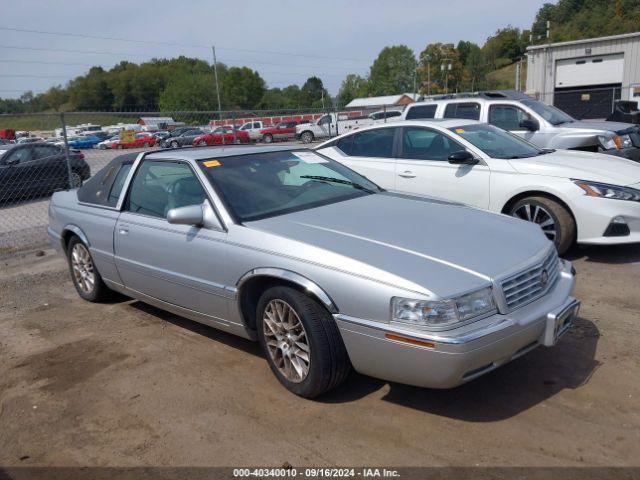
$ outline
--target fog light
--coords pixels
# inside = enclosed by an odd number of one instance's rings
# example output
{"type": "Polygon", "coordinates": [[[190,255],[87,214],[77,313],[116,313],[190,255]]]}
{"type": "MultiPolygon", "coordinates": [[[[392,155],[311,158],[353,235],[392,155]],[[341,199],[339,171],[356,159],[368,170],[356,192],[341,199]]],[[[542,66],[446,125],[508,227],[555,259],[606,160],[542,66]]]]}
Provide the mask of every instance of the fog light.
{"type": "Polygon", "coordinates": [[[604,237],[615,237],[626,236],[630,235],[630,230],[623,216],[619,216],[614,217],[604,233],[604,237]]]}

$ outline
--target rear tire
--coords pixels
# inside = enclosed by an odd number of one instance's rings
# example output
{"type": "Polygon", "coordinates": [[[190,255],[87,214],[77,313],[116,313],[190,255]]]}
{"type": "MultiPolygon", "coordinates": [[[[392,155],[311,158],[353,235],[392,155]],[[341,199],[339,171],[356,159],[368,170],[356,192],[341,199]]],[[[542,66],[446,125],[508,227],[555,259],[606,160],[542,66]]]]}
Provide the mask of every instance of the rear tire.
{"type": "Polygon", "coordinates": [[[269,134],[267,134],[263,136],[263,139],[264,143],[272,143],[274,139],[273,140],[273,135],[269,134]]]}
{"type": "Polygon", "coordinates": [[[312,132],[308,131],[306,131],[302,133],[300,139],[301,137],[302,142],[306,144],[310,143],[314,140],[314,136],[312,132]]]}
{"type": "Polygon", "coordinates": [[[313,299],[290,287],[276,286],[265,291],[258,302],[256,322],[259,340],[271,369],[283,386],[296,395],[306,398],[314,398],[336,387],[345,381],[351,370],[351,365],[337,325],[327,310],[313,299]]]}
{"type": "Polygon", "coordinates": [[[96,268],[88,248],[79,237],[74,235],[69,242],[67,250],[67,257],[72,281],[80,297],[88,301],[97,303],[107,300],[114,293],[104,283],[99,273],[96,268]]]}
{"type": "Polygon", "coordinates": [[[576,227],[574,219],[566,208],[558,202],[546,197],[533,196],[521,199],[511,207],[509,214],[514,217],[533,222],[538,224],[549,239],[554,242],[557,250],[560,255],[564,254],[571,246],[575,240],[576,232],[576,227]]]}

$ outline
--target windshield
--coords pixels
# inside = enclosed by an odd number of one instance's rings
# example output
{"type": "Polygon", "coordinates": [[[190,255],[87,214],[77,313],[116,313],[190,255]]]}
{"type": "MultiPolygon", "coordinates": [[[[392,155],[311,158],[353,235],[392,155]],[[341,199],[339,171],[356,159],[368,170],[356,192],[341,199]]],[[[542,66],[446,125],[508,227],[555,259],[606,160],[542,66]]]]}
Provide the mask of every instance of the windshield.
{"type": "Polygon", "coordinates": [[[547,121],[553,125],[558,125],[565,123],[574,122],[573,118],[561,110],[553,106],[551,106],[535,100],[521,100],[522,103],[533,110],[547,121]]]}
{"type": "Polygon", "coordinates": [[[316,207],[368,195],[382,190],[374,184],[341,164],[310,151],[280,151],[202,160],[199,164],[233,215],[240,221],[251,221],[316,207]]]}
{"type": "Polygon", "coordinates": [[[472,124],[463,126],[450,128],[450,130],[475,146],[492,158],[509,159],[534,157],[545,152],[524,140],[512,134],[491,125],[481,124],[472,124]]]}

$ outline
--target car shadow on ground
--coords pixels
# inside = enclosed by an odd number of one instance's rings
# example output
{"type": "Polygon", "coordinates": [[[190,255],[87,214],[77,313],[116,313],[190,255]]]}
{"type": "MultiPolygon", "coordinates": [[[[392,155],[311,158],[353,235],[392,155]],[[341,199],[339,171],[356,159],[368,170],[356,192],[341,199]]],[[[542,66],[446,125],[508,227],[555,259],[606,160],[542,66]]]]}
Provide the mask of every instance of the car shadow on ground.
{"type": "Polygon", "coordinates": [[[140,301],[134,300],[128,305],[138,310],[154,316],[172,324],[208,338],[214,341],[222,343],[231,347],[256,356],[263,357],[259,343],[251,341],[209,326],[193,321],[158,308],[140,301]]]}
{"type": "MultiPolygon", "coordinates": [[[[599,334],[598,328],[589,320],[579,317],[569,332],[552,348],[541,347],[475,380],[453,389],[443,390],[421,388],[387,382],[358,374],[354,372],[342,386],[316,399],[320,403],[334,404],[347,403],[359,400],[389,385],[389,390],[381,399],[400,406],[436,415],[472,422],[493,422],[507,419],[542,403],[565,389],[577,389],[586,384],[600,365],[595,355],[599,334]]],[[[134,299],[129,306],[177,326],[258,357],[264,358],[259,344],[168,312],[134,299]]]]}
{"type": "Polygon", "coordinates": [[[390,388],[382,400],[423,412],[470,422],[493,422],[507,419],[542,403],[565,389],[577,389],[587,383],[600,364],[594,357],[600,332],[593,323],[578,317],[573,328],[552,348],[541,347],[471,382],[450,390],[438,390],[414,387],[386,382],[356,374],[342,387],[320,398],[320,402],[339,403],[355,401],[380,389],[388,383],[390,388]]]}
{"type": "Polygon", "coordinates": [[[588,262],[612,264],[620,264],[640,262],[640,244],[630,244],[626,245],[586,246],[575,246],[562,257],[572,261],[583,259],[588,262]]]}

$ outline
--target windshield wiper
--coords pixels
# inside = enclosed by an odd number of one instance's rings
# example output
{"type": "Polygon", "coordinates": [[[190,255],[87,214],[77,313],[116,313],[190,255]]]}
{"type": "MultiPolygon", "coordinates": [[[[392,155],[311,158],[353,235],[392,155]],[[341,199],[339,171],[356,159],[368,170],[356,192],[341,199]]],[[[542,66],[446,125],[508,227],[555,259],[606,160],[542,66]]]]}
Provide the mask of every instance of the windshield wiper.
{"type": "Polygon", "coordinates": [[[362,185],[348,180],[333,177],[310,175],[303,175],[299,177],[308,179],[321,181],[326,182],[338,183],[340,184],[349,185],[356,189],[364,191],[368,193],[377,193],[377,192],[362,185]]]}
{"type": "Polygon", "coordinates": [[[554,149],[543,149],[537,154],[539,155],[543,155],[553,153],[557,150],[554,149]]]}

